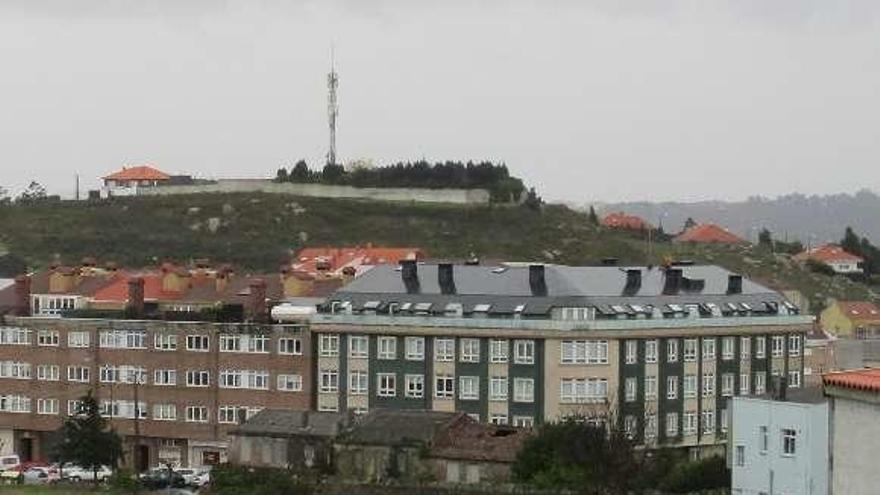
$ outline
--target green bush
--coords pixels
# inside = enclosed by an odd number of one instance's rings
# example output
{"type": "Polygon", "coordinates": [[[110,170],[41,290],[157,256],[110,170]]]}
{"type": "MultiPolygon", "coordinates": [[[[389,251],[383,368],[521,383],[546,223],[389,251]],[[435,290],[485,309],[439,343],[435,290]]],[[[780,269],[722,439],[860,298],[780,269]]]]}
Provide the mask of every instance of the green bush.
{"type": "Polygon", "coordinates": [[[660,490],[675,493],[690,493],[713,489],[730,487],[730,473],[726,466],[725,458],[718,456],[714,456],[699,461],[683,463],[676,466],[660,483],[660,490]]]}
{"type": "Polygon", "coordinates": [[[215,495],[275,495],[279,494],[292,495],[310,495],[314,493],[314,488],[306,482],[296,479],[290,472],[280,469],[258,468],[250,468],[222,465],[214,468],[211,473],[212,479],[210,494],[215,495]]]}
{"type": "Polygon", "coordinates": [[[806,265],[812,272],[824,275],[831,276],[835,275],[833,268],[823,262],[812,259],[809,259],[806,261],[806,265]]]}
{"type": "Polygon", "coordinates": [[[135,493],[138,491],[139,487],[136,476],[132,471],[120,469],[116,471],[110,479],[109,484],[114,490],[125,493],[135,493]]]}

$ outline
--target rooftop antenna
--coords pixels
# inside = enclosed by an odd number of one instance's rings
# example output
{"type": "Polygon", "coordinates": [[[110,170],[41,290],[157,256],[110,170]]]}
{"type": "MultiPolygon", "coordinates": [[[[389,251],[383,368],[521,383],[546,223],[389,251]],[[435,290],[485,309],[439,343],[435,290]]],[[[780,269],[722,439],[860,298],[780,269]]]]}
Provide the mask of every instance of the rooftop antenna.
{"type": "Polygon", "coordinates": [[[328,100],[329,140],[329,148],[327,156],[327,163],[330,165],[336,165],[336,123],[338,115],[337,94],[338,80],[338,76],[335,70],[335,59],[334,46],[331,45],[330,57],[331,61],[330,71],[327,76],[328,100]]]}
{"type": "Polygon", "coordinates": [[[75,200],[78,201],[80,200],[80,177],[78,173],[76,173],[75,176],[75,200]]]}

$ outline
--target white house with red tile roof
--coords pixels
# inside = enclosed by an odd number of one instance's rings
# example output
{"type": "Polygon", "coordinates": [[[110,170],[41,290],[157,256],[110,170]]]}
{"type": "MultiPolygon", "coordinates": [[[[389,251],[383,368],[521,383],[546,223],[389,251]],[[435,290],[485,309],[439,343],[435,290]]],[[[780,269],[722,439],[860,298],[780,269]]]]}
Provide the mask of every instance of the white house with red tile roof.
{"type": "Polygon", "coordinates": [[[154,187],[170,181],[171,176],[149,165],[140,165],[131,167],[125,166],[120,170],[103,177],[104,185],[102,189],[102,197],[121,196],[132,196],[137,194],[138,187],[154,187]]]}
{"type": "Polygon", "coordinates": [[[833,244],[827,244],[822,246],[809,249],[797,255],[796,259],[803,261],[810,259],[821,262],[831,267],[836,273],[849,274],[863,273],[863,265],[864,259],[858,256],[845,251],[841,246],[833,244]]]}

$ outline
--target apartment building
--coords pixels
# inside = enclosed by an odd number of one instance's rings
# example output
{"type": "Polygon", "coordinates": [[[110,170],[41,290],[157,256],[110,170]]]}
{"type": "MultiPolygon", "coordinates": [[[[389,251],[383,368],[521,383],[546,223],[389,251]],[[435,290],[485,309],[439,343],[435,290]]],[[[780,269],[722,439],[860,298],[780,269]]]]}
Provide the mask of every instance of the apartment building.
{"type": "Polygon", "coordinates": [[[634,437],[645,443],[687,446],[717,446],[727,429],[727,397],[764,393],[771,375],[785,375],[792,387],[800,386],[803,374],[802,344],[812,320],[777,292],[715,266],[630,267],[581,267],[509,264],[497,266],[436,264],[403,261],[399,267],[379,265],[330,296],[311,319],[316,403],[318,410],[366,412],[376,407],[464,412],[483,422],[527,426],[575,414],[601,419],[613,414],[634,437]]]}

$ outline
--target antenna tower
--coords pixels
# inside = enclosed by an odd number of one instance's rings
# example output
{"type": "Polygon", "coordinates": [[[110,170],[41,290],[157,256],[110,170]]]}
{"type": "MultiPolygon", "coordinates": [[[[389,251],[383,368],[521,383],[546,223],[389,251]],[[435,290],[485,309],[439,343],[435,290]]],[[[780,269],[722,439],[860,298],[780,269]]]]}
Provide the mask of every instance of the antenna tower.
{"type": "Polygon", "coordinates": [[[329,140],[329,148],[327,156],[327,163],[331,165],[336,165],[336,123],[338,115],[337,94],[338,80],[338,76],[335,70],[334,50],[331,46],[331,67],[327,77],[328,99],[329,140]]]}

